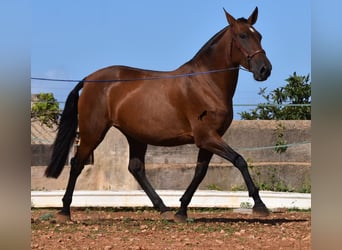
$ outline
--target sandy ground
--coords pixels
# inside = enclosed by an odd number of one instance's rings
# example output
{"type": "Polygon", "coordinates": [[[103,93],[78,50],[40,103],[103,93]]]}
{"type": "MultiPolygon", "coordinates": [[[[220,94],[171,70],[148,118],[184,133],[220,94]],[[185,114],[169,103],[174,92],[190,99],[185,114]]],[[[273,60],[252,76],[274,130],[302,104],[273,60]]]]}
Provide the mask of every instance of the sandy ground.
{"type": "Polygon", "coordinates": [[[72,213],[72,222],[60,223],[56,220],[57,209],[31,209],[31,229],[32,233],[31,244],[31,249],[137,249],[261,249],[311,249],[311,213],[307,211],[293,211],[283,210],[279,212],[273,212],[269,217],[256,217],[250,214],[242,214],[226,209],[190,209],[187,223],[176,223],[170,220],[162,220],[159,213],[150,208],[128,209],[88,208],[73,208],[72,213]]]}

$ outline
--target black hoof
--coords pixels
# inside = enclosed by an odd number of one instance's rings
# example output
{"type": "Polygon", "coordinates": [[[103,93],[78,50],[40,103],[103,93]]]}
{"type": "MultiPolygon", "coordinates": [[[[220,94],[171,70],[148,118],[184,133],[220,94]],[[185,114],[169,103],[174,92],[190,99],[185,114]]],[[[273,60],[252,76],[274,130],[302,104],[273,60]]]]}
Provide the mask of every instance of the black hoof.
{"type": "Polygon", "coordinates": [[[69,213],[61,211],[57,213],[56,218],[56,222],[61,223],[70,222],[71,220],[71,215],[69,211],[69,213]]]}
{"type": "Polygon", "coordinates": [[[256,204],[253,208],[253,215],[260,216],[262,217],[269,216],[270,213],[266,206],[263,203],[262,205],[258,205],[257,207],[256,204]]]}
{"type": "Polygon", "coordinates": [[[188,218],[186,215],[176,214],[175,213],[174,220],[176,223],[185,223],[187,222],[187,218],[188,218]]]}

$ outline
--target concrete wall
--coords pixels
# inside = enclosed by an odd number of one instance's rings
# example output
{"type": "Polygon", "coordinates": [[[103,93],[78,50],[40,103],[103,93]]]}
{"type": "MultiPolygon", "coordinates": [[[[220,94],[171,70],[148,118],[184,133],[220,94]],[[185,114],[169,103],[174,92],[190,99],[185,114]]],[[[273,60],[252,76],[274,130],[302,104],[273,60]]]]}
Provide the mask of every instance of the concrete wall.
{"type": "MultiPolygon", "coordinates": [[[[311,149],[311,143],[302,143],[311,141],[311,121],[281,121],[284,127],[284,139],[290,144],[296,144],[288,148],[286,152],[280,154],[275,152],[273,148],[262,148],[266,146],[272,146],[276,144],[278,133],[276,131],[279,121],[234,121],[224,137],[226,142],[244,156],[251,166],[250,171],[256,183],[291,190],[301,191],[310,187],[311,149]]],[[[108,133],[106,137],[94,153],[95,161],[94,165],[87,165],[79,178],[76,189],[128,190],[140,188],[127,170],[128,160],[128,147],[126,139],[120,132],[113,128],[108,133]]],[[[149,146],[146,157],[146,171],[148,178],[156,189],[185,189],[189,184],[193,176],[198,150],[193,144],[176,147],[161,147],[149,146]]],[[[243,189],[245,186],[240,173],[232,164],[215,155],[212,160],[206,177],[199,189],[218,188],[225,190],[243,189]]],[[[32,163],[31,172],[32,180],[31,189],[38,190],[64,189],[67,182],[69,166],[66,166],[58,180],[43,177],[44,167],[49,150],[49,146],[32,146],[32,163]],[[41,152],[45,153],[39,157],[41,152]]]]}

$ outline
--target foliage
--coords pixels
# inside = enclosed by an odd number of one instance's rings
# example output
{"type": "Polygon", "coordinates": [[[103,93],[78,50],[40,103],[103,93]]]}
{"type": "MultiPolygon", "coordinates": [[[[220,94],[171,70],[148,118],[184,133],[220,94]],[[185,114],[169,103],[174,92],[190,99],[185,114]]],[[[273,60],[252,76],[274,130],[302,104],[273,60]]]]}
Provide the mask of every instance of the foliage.
{"type": "Polygon", "coordinates": [[[276,140],[276,144],[274,150],[278,153],[282,153],[286,151],[287,149],[288,148],[286,139],[284,138],[285,134],[285,129],[286,129],[284,124],[280,123],[278,123],[276,129],[275,128],[276,140]]]}
{"type": "Polygon", "coordinates": [[[249,202],[241,202],[240,204],[240,208],[243,208],[250,209],[254,206],[249,202]]]}
{"type": "Polygon", "coordinates": [[[305,76],[298,76],[295,71],[293,75],[286,79],[287,84],[285,86],[277,88],[266,95],[266,88],[260,88],[260,92],[258,94],[262,96],[266,101],[266,103],[260,104],[253,110],[249,112],[244,111],[240,113],[241,119],[248,120],[253,120],[257,119],[264,120],[311,120],[311,106],[308,104],[311,104],[311,84],[310,80],[309,75],[305,76]],[[299,104],[306,104],[306,106],[302,106],[299,104]]]}
{"type": "Polygon", "coordinates": [[[58,124],[60,110],[59,109],[59,104],[55,98],[54,97],[52,93],[41,93],[37,95],[37,100],[32,104],[31,109],[31,119],[36,119],[41,122],[42,126],[43,124],[50,128],[55,124],[58,124]]]}
{"type": "Polygon", "coordinates": [[[54,218],[54,217],[53,213],[46,213],[44,214],[43,214],[38,218],[42,221],[48,221],[54,218]]]}
{"type": "Polygon", "coordinates": [[[209,190],[213,190],[222,191],[223,189],[223,188],[216,184],[211,184],[207,186],[208,191],[209,190]]]}

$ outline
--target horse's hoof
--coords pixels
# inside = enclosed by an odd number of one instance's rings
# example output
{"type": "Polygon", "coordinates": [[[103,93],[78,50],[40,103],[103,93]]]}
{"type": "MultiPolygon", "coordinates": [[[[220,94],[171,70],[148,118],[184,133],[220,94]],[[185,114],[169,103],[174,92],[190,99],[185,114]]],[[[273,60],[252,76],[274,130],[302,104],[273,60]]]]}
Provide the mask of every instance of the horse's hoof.
{"type": "Polygon", "coordinates": [[[166,211],[161,213],[161,218],[164,220],[173,220],[174,216],[174,214],[170,211],[166,211]]]}
{"type": "Polygon", "coordinates": [[[175,213],[174,220],[176,223],[186,223],[187,221],[187,216],[176,214],[175,213]]]}
{"type": "Polygon", "coordinates": [[[269,210],[265,207],[267,206],[262,205],[264,206],[256,206],[258,207],[254,206],[253,209],[253,215],[263,217],[269,216],[270,214],[269,210]]]}
{"type": "Polygon", "coordinates": [[[68,215],[64,213],[60,212],[59,211],[56,215],[56,223],[66,223],[71,222],[71,216],[70,214],[68,215]]]}

